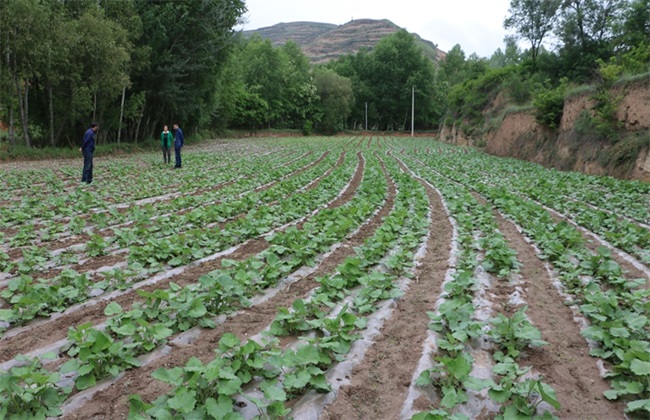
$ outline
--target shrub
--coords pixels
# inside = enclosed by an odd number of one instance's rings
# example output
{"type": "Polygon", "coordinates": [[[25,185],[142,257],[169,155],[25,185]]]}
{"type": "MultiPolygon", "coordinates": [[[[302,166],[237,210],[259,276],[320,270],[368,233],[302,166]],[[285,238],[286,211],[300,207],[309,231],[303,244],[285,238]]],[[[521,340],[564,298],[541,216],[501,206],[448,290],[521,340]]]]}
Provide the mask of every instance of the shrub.
{"type": "Polygon", "coordinates": [[[535,115],[537,122],[552,129],[558,128],[563,114],[564,103],[566,88],[566,79],[562,79],[560,85],[554,88],[548,88],[540,90],[536,95],[533,101],[533,105],[536,111],[535,115]]]}

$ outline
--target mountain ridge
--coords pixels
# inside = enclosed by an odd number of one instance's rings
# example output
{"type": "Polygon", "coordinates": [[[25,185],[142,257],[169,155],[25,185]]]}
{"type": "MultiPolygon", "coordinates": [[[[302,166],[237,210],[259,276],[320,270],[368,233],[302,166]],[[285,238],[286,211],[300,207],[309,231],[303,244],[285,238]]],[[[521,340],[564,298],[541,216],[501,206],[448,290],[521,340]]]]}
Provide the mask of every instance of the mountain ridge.
{"type": "MultiPolygon", "coordinates": [[[[264,39],[269,39],[274,46],[282,45],[289,41],[293,41],[298,45],[313,64],[322,64],[346,54],[355,54],[362,49],[372,49],[384,37],[403,29],[387,19],[354,19],[342,25],[304,21],[279,23],[271,26],[251,30],[241,31],[246,38],[258,33],[264,39]]],[[[423,39],[417,33],[412,33],[426,56],[436,63],[440,62],[445,57],[446,53],[438,48],[433,42],[423,39]]]]}

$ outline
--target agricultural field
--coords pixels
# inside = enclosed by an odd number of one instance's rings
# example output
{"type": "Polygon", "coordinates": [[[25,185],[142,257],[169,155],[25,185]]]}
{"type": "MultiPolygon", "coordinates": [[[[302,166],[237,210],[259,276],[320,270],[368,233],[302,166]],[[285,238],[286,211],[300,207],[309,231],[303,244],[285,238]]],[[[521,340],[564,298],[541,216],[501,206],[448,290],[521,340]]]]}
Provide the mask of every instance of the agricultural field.
{"type": "Polygon", "coordinates": [[[184,169],[172,170],[157,153],[96,159],[93,185],[80,184],[81,161],[26,162],[1,164],[0,228],[0,418],[133,419],[157,418],[426,419],[506,418],[617,419],[650,417],[650,290],[650,184],[548,170],[532,163],[494,157],[423,138],[379,137],[290,138],[223,140],[184,148],[184,169]]]}

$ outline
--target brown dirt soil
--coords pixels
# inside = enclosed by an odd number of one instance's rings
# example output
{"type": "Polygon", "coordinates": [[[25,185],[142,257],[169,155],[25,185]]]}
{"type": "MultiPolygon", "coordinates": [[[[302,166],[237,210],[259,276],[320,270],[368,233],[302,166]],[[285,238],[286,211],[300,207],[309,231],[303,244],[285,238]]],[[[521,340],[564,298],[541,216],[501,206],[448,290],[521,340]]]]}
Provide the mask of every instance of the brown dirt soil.
{"type": "MultiPolygon", "coordinates": [[[[107,389],[96,394],[91,401],[78,410],[65,417],[73,419],[107,419],[126,418],[128,411],[128,394],[139,393],[145,401],[151,401],[168,390],[167,386],[151,377],[151,373],[162,366],[183,366],[190,357],[197,357],[205,362],[214,357],[214,351],[221,336],[227,332],[233,333],[243,340],[258,333],[268,325],[275,315],[278,307],[289,307],[296,298],[305,298],[312,290],[320,285],[313,280],[319,276],[332,272],[344,259],[354,253],[353,248],[359,245],[376,230],[393,205],[395,190],[394,185],[390,182],[388,198],[379,212],[364,226],[323,261],[315,272],[280,292],[275,296],[262,304],[242,310],[233,317],[213,330],[203,330],[199,338],[189,347],[174,347],[172,353],[136,371],[127,371],[123,377],[107,389]]],[[[355,179],[348,191],[352,195],[361,180],[355,173],[355,179]]],[[[348,200],[341,200],[339,204],[343,204],[348,200]]]]}
{"type": "Polygon", "coordinates": [[[439,197],[431,187],[425,185],[431,206],[432,227],[427,252],[416,274],[416,280],[411,283],[407,292],[398,301],[394,312],[384,325],[376,341],[369,349],[361,363],[352,370],[351,385],[342,387],[334,403],[326,409],[321,419],[394,419],[398,417],[412,378],[413,373],[421,356],[422,345],[427,335],[429,319],[425,311],[434,309],[435,302],[440,293],[440,287],[447,271],[452,229],[439,197]]]}
{"type": "MultiPolygon", "coordinates": [[[[532,245],[528,244],[513,224],[497,214],[497,223],[509,246],[517,252],[519,260],[522,264],[520,271],[525,300],[528,306],[527,313],[532,323],[541,331],[543,339],[549,343],[545,346],[527,350],[527,356],[522,357],[520,364],[531,366],[544,376],[544,381],[553,387],[563,408],[556,414],[563,419],[624,419],[624,403],[607,401],[602,393],[611,388],[600,375],[596,363],[597,359],[590,356],[587,342],[580,334],[580,328],[573,319],[572,311],[564,303],[564,299],[557,291],[542,261],[537,255],[532,245]]],[[[494,310],[511,316],[517,308],[507,304],[507,295],[513,291],[505,280],[495,280],[495,286],[492,292],[497,296],[494,300],[502,304],[494,310]]]]}

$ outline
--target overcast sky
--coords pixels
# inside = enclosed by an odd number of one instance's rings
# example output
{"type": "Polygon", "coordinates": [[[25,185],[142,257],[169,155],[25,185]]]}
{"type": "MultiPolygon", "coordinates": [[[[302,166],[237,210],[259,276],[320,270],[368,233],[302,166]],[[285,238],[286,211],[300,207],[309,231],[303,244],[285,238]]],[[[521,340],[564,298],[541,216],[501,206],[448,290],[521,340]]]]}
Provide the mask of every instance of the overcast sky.
{"type": "Polygon", "coordinates": [[[432,42],[444,51],[448,51],[455,45],[459,43],[467,57],[474,52],[482,57],[490,57],[497,48],[504,50],[504,37],[507,33],[502,27],[511,0],[245,0],[248,11],[244,16],[246,23],[238,29],[252,30],[284,22],[309,21],[342,25],[353,19],[387,19],[410,32],[416,33],[425,39],[432,42]]]}

